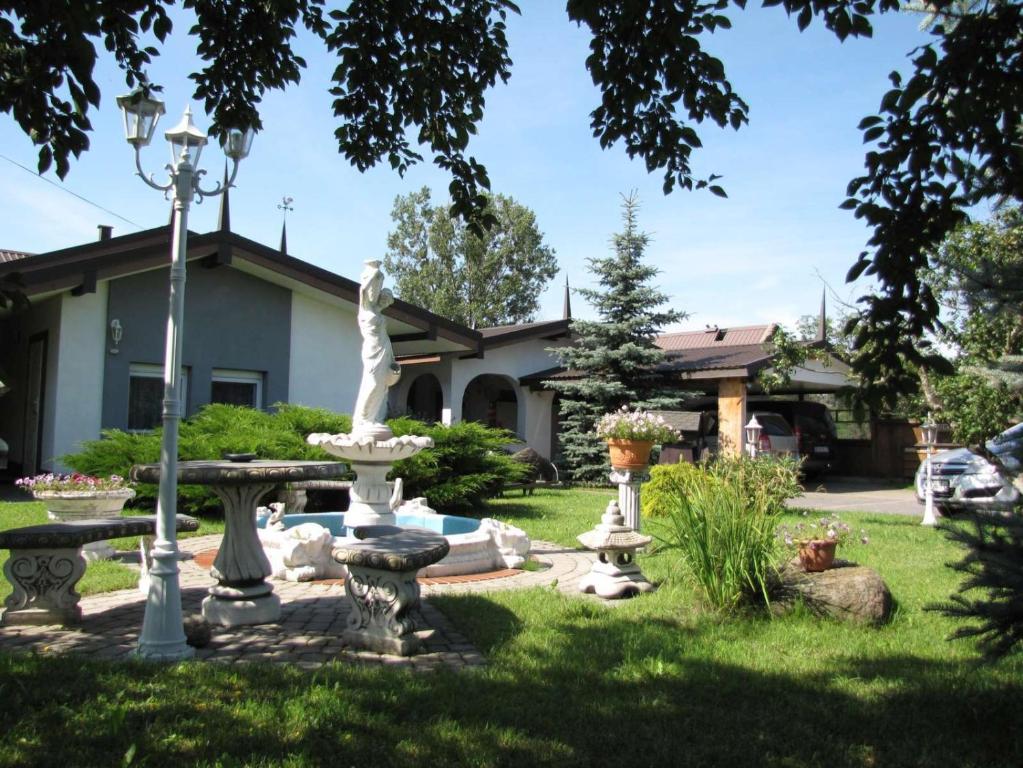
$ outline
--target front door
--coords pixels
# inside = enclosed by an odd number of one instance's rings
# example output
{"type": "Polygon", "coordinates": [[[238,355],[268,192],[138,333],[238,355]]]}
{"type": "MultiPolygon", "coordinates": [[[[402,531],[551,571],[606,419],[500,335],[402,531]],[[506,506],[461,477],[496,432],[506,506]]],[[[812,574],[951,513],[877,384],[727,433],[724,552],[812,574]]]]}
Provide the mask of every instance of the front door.
{"type": "Polygon", "coordinates": [[[30,476],[37,474],[41,463],[41,437],[44,414],[45,368],[48,335],[44,332],[30,337],[28,351],[23,450],[23,474],[30,476]]]}

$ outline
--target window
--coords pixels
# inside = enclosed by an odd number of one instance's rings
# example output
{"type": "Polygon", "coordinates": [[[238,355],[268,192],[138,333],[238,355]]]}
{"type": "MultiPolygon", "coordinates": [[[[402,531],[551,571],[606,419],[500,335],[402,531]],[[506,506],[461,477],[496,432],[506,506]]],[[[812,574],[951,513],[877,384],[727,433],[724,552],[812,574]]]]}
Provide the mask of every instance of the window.
{"type": "Polygon", "coordinates": [[[258,408],[263,408],[262,396],[263,372],[223,369],[214,369],[212,373],[212,380],[210,402],[258,408]]]}
{"type": "MultiPolygon", "coordinates": [[[[162,405],[164,390],[162,366],[149,364],[133,363],[129,368],[128,414],[127,429],[131,431],[141,431],[150,430],[160,425],[162,418],[162,405]]],[[[179,385],[183,406],[182,411],[186,411],[188,384],[188,372],[183,367],[179,385]]]]}

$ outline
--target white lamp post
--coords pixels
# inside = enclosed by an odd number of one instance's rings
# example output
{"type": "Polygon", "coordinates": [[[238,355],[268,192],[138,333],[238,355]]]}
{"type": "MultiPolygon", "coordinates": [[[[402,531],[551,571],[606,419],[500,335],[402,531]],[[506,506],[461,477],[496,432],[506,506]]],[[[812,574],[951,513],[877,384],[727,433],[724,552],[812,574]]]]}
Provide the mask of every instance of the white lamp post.
{"type": "Polygon", "coordinates": [[[759,444],[759,439],[762,429],[762,427],[756,419],[755,415],[752,415],[749,421],[745,427],[746,445],[747,452],[751,458],[756,458],[759,444]]]}
{"type": "Polygon", "coordinates": [[[934,505],[932,474],[932,455],[937,436],[937,426],[934,422],[932,414],[928,413],[927,421],[922,426],[922,430],[927,452],[926,461],[925,511],[921,525],[934,526],[937,522],[934,505]]]}
{"type": "Polygon", "coordinates": [[[170,182],[161,186],[142,172],[140,150],[149,144],[165,105],[138,87],[133,93],[116,98],[123,113],[127,141],[134,147],[138,173],[146,184],[160,191],[174,194],[174,224],[171,256],[169,302],[164,365],[163,434],[160,461],[160,478],[157,511],[156,539],[153,546],[150,585],[138,650],[141,657],[158,660],[175,660],[191,657],[195,651],[186,643],[183,629],[176,534],[177,461],[178,429],[182,409],[180,391],[187,239],[187,216],[191,199],[222,194],[233,183],[240,161],[248,155],[253,136],[252,131],[229,131],[224,141],[224,153],[234,162],[229,180],[209,191],[200,189],[199,183],[204,172],[195,168],[208,136],[192,125],[191,112],[187,107],[180,124],[165,133],[171,152],[171,164],[167,166],[170,182]]]}

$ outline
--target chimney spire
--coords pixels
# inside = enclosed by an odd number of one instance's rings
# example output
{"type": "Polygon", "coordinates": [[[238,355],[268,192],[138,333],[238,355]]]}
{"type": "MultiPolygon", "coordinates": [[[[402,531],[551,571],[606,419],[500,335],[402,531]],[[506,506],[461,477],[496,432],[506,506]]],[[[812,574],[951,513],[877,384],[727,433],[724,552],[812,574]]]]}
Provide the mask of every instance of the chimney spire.
{"type": "Polygon", "coordinates": [[[826,289],[822,291],[822,296],[818,321],[816,341],[823,342],[827,341],[826,305],[826,289]]]}
{"type": "Polygon", "coordinates": [[[563,319],[568,320],[572,319],[570,292],[569,281],[566,273],[565,281],[563,311],[563,319]]]}
{"type": "Polygon", "coordinates": [[[227,163],[225,159],[224,176],[223,182],[224,190],[221,196],[218,219],[218,230],[222,232],[230,232],[231,228],[230,221],[230,212],[227,163]]]}

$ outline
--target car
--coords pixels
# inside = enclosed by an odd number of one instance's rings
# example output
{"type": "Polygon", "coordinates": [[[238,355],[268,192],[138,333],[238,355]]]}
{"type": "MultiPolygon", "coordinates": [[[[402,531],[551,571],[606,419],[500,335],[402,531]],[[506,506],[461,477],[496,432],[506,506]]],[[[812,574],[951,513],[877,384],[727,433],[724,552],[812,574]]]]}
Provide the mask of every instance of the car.
{"type": "Polygon", "coordinates": [[[827,406],[821,403],[811,401],[781,400],[772,400],[751,398],[748,402],[748,410],[758,413],[769,412],[782,415],[792,427],[796,437],[798,454],[802,457],[802,471],[808,475],[816,475],[824,473],[832,469],[836,453],[837,434],[834,420],[827,406]]]}
{"type": "Polygon", "coordinates": [[[797,457],[799,452],[799,444],[797,435],[786,419],[779,414],[765,411],[754,411],[749,415],[760,424],[761,428],[757,448],[757,454],[771,454],[777,456],[784,456],[797,457]]]}
{"type": "MultiPolygon", "coordinates": [[[[1019,472],[1023,455],[1023,422],[1009,428],[988,442],[985,447],[1004,465],[1004,470],[983,456],[967,448],[940,451],[932,455],[932,490],[935,503],[939,510],[948,512],[988,510],[1005,511],[1013,509],[1020,501],[1020,490],[1014,485],[1012,476],[1019,472]]],[[[916,497],[922,503],[926,501],[927,462],[923,461],[917,471],[915,478],[916,497]]]]}

